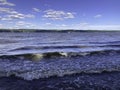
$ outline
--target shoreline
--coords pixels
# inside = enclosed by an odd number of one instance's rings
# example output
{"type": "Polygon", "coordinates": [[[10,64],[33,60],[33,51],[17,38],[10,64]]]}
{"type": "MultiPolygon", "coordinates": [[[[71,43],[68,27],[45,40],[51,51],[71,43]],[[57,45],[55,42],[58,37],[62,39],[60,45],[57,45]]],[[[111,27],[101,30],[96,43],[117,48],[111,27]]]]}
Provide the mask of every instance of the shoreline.
{"type": "Polygon", "coordinates": [[[116,90],[120,89],[120,72],[104,72],[100,74],[84,74],[86,73],[79,74],[67,75],[63,77],[59,77],[55,76],[48,78],[46,78],[35,80],[30,81],[24,80],[23,79],[12,76],[10,77],[1,77],[0,80],[0,86],[1,90],[9,90],[7,89],[12,90],[52,90],[50,89],[57,90],[76,90],[78,89],[87,90],[85,89],[90,90],[107,90],[105,89],[110,90],[116,90]]]}
{"type": "Polygon", "coordinates": [[[83,30],[69,29],[60,29],[62,30],[58,29],[49,29],[51,30],[47,29],[0,29],[0,32],[8,32],[6,33],[11,32],[20,32],[18,33],[22,32],[20,33],[25,32],[33,32],[31,33],[36,32],[120,32],[120,30],[83,30]]]}
{"type": "Polygon", "coordinates": [[[95,53],[91,55],[82,56],[70,57],[58,57],[44,58],[39,61],[33,61],[29,60],[29,58],[27,59],[20,56],[21,57],[8,57],[4,58],[4,57],[0,59],[0,77],[7,76],[15,75],[15,76],[23,78],[26,80],[30,80],[42,78],[47,78],[53,76],[57,76],[62,77],[66,75],[70,75],[78,73],[101,73],[105,71],[110,72],[116,71],[120,71],[120,56],[119,52],[115,52],[111,51],[113,52],[96,53],[95,55],[95,53]]]}

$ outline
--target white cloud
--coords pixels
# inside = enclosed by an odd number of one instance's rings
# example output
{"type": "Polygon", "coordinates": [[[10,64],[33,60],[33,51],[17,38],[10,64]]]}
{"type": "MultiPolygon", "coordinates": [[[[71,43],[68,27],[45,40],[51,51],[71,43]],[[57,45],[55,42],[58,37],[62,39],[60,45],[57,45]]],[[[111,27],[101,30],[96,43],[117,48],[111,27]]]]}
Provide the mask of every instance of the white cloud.
{"type": "Polygon", "coordinates": [[[5,13],[9,14],[13,13],[14,10],[10,8],[8,8],[0,7],[0,13],[5,13]]]}
{"type": "Polygon", "coordinates": [[[18,26],[22,26],[27,24],[28,25],[31,23],[27,23],[23,21],[19,21],[15,24],[18,26]]]}
{"type": "Polygon", "coordinates": [[[28,22],[22,21],[18,21],[15,26],[15,28],[32,28],[36,26],[36,25],[33,24],[28,22]]]}
{"type": "Polygon", "coordinates": [[[75,18],[73,14],[73,13],[61,11],[54,10],[50,9],[50,10],[43,11],[46,13],[42,16],[45,18],[47,18],[53,20],[59,20],[70,19],[75,18]]]}
{"type": "Polygon", "coordinates": [[[93,17],[95,18],[101,18],[102,16],[103,15],[99,14],[95,16],[93,17]]]}
{"type": "Polygon", "coordinates": [[[40,9],[37,8],[33,8],[33,11],[38,12],[40,12],[40,9]]]}
{"type": "Polygon", "coordinates": [[[77,25],[83,26],[86,26],[90,24],[86,22],[84,22],[77,25]]]}
{"type": "Polygon", "coordinates": [[[14,7],[10,8],[12,7],[7,8],[9,7],[7,6],[15,6],[15,4],[11,3],[6,0],[0,0],[0,19],[2,23],[3,20],[5,25],[4,27],[1,23],[0,25],[0,28],[11,28],[20,27],[18,28],[24,27],[29,28],[27,27],[32,27],[36,26],[31,23],[23,22],[16,22],[19,20],[23,20],[27,18],[34,18],[35,16],[31,14],[26,13],[28,14],[22,13],[20,12],[15,10],[15,9],[12,8],[14,7]]]}
{"type": "Polygon", "coordinates": [[[8,8],[0,7],[0,13],[4,15],[0,18],[0,20],[5,20],[3,21],[8,20],[21,19],[30,18],[34,18],[35,16],[31,14],[23,14],[18,12],[11,8],[8,8]]]}
{"type": "Polygon", "coordinates": [[[72,13],[68,12],[67,12],[64,17],[65,19],[69,19],[72,18],[70,19],[74,18],[74,15],[72,13]]]}
{"type": "MultiPolygon", "coordinates": [[[[70,29],[83,30],[109,30],[107,31],[114,30],[120,30],[120,25],[94,25],[93,23],[93,25],[86,22],[82,22],[84,23],[75,24],[67,25],[64,24],[52,25],[52,27],[50,27],[50,28],[55,29],[70,29]]],[[[49,27],[47,27],[48,29],[49,29],[49,27]]]]}
{"type": "Polygon", "coordinates": [[[19,13],[12,8],[0,7],[0,13],[5,14],[17,14],[19,13]]]}
{"type": "Polygon", "coordinates": [[[15,9],[11,8],[4,7],[0,7],[0,17],[1,15],[0,20],[1,20],[5,21],[19,19],[32,18],[36,17],[34,15],[30,14],[24,14],[16,11],[15,9]]]}
{"type": "Polygon", "coordinates": [[[11,3],[6,0],[0,0],[0,5],[4,5],[11,6],[15,6],[15,4],[11,3]]]}
{"type": "Polygon", "coordinates": [[[67,25],[65,24],[60,25],[63,27],[67,27],[67,25]]]}
{"type": "Polygon", "coordinates": [[[120,30],[120,25],[94,25],[87,23],[82,23],[78,24],[75,24],[68,27],[68,28],[73,29],[86,30],[120,30]]]}
{"type": "Polygon", "coordinates": [[[50,23],[45,23],[45,25],[53,25],[50,23]]]}
{"type": "Polygon", "coordinates": [[[120,25],[91,25],[90,24],[89,29],[96,30],[120,30],[120,25]]]}
{"type": "Polygon", "coordinates": [[[13,15],[9,15],[6,17],[12,19],[10,20],[15,19],[22,19],[26,17],[22,14],[11,14],[13,15]]]}
{"type": "Polygon", "coordinates": [[[1,20],[6,21],[19,19],[32,18],[34,18],[34,15],[27,14],[29,15],[21,14],[20,13],[18,14],[7,15],[2,18],[1,19],[1,20]]]}
{"type": "Polygon", "coordinates": [[[27,15],[24,14],[25,17],[30,18],[34,18],[36,16],[32,14],[27,14],[27,15]]]}

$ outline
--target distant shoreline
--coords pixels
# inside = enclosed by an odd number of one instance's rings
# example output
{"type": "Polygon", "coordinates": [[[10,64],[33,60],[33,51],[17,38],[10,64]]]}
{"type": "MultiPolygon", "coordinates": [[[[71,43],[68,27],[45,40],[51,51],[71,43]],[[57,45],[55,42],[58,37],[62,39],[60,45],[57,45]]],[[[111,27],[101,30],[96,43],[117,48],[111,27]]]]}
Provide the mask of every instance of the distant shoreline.
{"type": "Polygon", "coordinates": [[[54,30],[50,29],[49,30],[45,29],[0,29],[0,32],[120,32],[120,30],[82,30],[68,29],[64,30],[52,29],[54,30]]]}

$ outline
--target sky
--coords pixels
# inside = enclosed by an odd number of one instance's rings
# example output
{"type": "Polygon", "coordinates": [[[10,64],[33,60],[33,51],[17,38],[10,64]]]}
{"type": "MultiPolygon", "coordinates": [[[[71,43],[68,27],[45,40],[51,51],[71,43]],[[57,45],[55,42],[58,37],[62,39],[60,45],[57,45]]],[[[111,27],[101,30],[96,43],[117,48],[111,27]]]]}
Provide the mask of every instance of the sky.
{"type": "Polygon", "coordinates": [[[0,0],[0,28],[11,29],[70,29],[89,30],[120,30],[120,0],[0,0]]]}

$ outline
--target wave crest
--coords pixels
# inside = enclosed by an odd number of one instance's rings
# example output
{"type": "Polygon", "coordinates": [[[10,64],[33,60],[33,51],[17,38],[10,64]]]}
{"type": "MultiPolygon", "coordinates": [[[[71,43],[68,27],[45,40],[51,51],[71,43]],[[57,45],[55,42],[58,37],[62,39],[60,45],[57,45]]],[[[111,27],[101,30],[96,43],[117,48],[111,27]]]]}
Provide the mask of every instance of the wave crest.
{"type": "Polygon", "coordinates": [[[96,55],[107,55],[112,54],[110,55],[114,54],[113,55],[117,53],[119,54],[120,52],[120,50],[101,50],[103,51],[98,51],[84,52],[53,52],[39,53],[31,53],[25,54],[11,55],[6,55],[0,56],[0,58],[2,58],[6,59],[4,58],[9,59],[16,59],[29,60],[38,61],[42,59],[51,58],[67,58],[78,57],[82,57],[96,55]]]}

